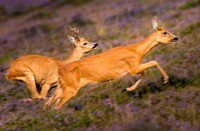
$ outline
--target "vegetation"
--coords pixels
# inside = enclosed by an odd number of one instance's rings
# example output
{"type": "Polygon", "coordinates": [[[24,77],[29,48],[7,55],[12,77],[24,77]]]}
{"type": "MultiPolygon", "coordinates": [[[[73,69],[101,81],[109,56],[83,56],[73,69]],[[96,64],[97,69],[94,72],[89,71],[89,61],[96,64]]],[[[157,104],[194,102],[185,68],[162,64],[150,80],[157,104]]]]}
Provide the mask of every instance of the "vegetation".
{"type": "MultiPolygon", "coordinates": [[[[74,131],[81,130],[92,131],[97,130],[119,131],[136,130],[175,131],[173,130],[181,131],[185,130],[190,131],[195,131],[200,130],[200,65],[200,52],[199,35],[200,31],[199,10],[199,6],[198,1],[185,0],[179,1],[170,1],[158,0],[150,2],[146,0],[136,1],[130,1],[118,0],[114,2],[102,1],[101,2],[88,0],[79,1],[75,0],[75,4],[67,4],[69,0],[63,0],[65,6],[60,6],[51,12],[52,6],[57,6],[58,3],[53,2],[45,6],[41,9],[35,7],[35,11],[25,12],[21,17],[9,16],[3,16],[8,22],[0,21],[0,106],[0,130],[67,130],[74,131]],[[66,38],[68,26],[72,24],[79,27],[81,34],[89,40],[99,43],[101,49],[89,54],[87,56],[99,53],[113,47],[121,45],[127,45],[144,39],[152,30],[150,19],[156,15],[161,24],[172,32],[178,35],[180,40],[177,45],[159,45],[146,55],[143,61],[157,60],[170,76],[170,82],[163,86],[162,79],[160,72],[155,68],[147,70],[143,81],[135,91],[129,92],[124,91],[124,89],[134,84],[138,77],[132,77],[128,76],[124,78],[95,85],[89,85],[81,89],[78,94],[74,97],[59,111],[46,111],[41,109],[46,101],[39,100],[31,101],[26,100],[31,97],[25,84],[17,82],[9,82],[5,80],[5,74],[11,62],[18,57],[28,54],[38,54],[62,59],[68,56],[74,46],[66,38]]],[[[55,89],[52,89],[49,95],[51,95],[55,89]]]]}
{"type": "Polygon", "coordinates": [[[187,2],[179,8],[181,9],[182,10],[183,10],[195,7],[200,5],[200,1],[198,0],[191,0],[187,2]]]}
{"type": "Polygon", "coordinates": [[[58,5],[58,6],[67,5],[65,4],[70,4],[74,6],[78,6],[86,4],[92,1],[93,0],[72,0],[74,1],[68,0],[65,0],[61,1],[58,5]]]}

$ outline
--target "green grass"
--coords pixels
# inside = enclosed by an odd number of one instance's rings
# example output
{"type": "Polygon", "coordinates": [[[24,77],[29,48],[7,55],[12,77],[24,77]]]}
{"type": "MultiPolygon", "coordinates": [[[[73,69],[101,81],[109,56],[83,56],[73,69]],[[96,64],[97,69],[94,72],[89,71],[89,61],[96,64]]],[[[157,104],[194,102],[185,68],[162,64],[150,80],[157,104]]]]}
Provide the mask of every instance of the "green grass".
{"type": "Polygon", "coordinates": [[[181,30],[181,35],[186,35],[190,34],[199,29],[200,29],[200,22],[196,22],[198,23],[192,24],[188,26],[182,31],[181,30]]]}
{"type": "Polygon", "coordinates": [[[37,20],[48,19],[53,18],[54,14],[53,12],[47,12],[42,11],[38,12],[30,17],[30,18],[27,19],[29,20],[37,20]]]}
{"type": "Polygon", "coordinates": [[[38,26],[39,30],[40,30],[44,33],[53,33],[54,30],[55,32],[56,26],[57,25],[51,24],[41,24],[40,26],[39,24],[39,28],[38,26]]]}
{"type": "Polygon", "coordinates": [[[72,0],[74,1],[70,0],[64,0],[62,1],[57,5],[58,7],[61,6],[68,4],[70,4],[74,6],[80,6],[88,3],[94,0],[72,0]]]}
{"type": "Polygon", "coordinates": [[[184,10],[192,8],[200,5],[200,1],[198,0],[189,0],[189,1],[185,3],[185,4],[180,7],[181,10],[184,10]]]}
{"type": "Polygon", "coordinates": [[[4,56],[0,56],[0,64],[4,64],[9,62],[12,58],[11,56],[5,55],[4,56]]]}

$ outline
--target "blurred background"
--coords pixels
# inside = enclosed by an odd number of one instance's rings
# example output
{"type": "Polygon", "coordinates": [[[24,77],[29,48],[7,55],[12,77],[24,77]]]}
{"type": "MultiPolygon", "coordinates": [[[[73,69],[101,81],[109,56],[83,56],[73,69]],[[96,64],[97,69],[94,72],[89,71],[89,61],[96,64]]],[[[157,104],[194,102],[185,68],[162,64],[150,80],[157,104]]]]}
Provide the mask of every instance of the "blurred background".
{"type": "Polygon", "coordinates": [[[45,130],[94,131],[98,130],[119,131],[125,131],[159,130],[195,131],[200,130],[200,44],[200,0],[95,0],[0,0],[0,130],[45,130]],[[150,69],[145,72],[145,78],[136,90],[131,92],[123,92],[124,89],[134,84],[138,77],[132,77],[128,76],[122,79],[85,87],[59,111],[45,111],[41,108],[46,101],[40,101],[26,102],[22,100],[31,97],[25,84],[17,82],[9,82],[5,80],[5,75],[8,68],[12,61],[21,56],[31,54],[37,54],[62,59],[68,57],[74,47],[66,38],[70,25],[78,27],[81,33],[86,39],[99,43],[99,48],[86,56],[94,55],[120,45],[128,45],[140,41],[152,32],[151,19],[156,16],[160,25],[164,27],[179,37],[180,40],[177,45],[159,45],[149,52],[144,59],[143,62],[154,60],[158,61],[170,77],[170,82],[166,85],[162,85],[162,77],[159,71],[155,68],[150,69]]]}

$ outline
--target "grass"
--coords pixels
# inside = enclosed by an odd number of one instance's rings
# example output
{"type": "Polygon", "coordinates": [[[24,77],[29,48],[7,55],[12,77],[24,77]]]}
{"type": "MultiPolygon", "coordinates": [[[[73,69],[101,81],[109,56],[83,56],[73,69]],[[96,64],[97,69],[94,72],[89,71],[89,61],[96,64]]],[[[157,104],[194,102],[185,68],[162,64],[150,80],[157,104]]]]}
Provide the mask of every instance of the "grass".
{"type": "Polygon", "coordinates": [[[30,18],[27,19],[30,20],[37,20],[46,19],[50,19],[54,17],[54,13],[52,12],[47,12],[41,11],[39,12],[38,12],[30,17],[30,18]]]}
{"type": "Polygon", "coordinates": [[[4,7],[0,6],[0,15],[7,15],[7,13],[4,7]]]}
{"type": "Polygon", "coordinates": [[[12,60],[11,56],[5,55],[4,56],[0,56],[0,64],[4,64],[10,62],[11,58],[12,60]]]}
{"type": "Polygon", "coordinates": [[[188,1],[183,5],[179,8],[182,10],[184,10],[196,7],[200,5],[200,4],[199,0],[192,0],[188,1]]]}
{"type": "Polygon", "coordinates": [[[80,6],[88,3],[92,1],[93,0],[72,0],[74,1],[68,0],[62,0],[61,2],[57,4],[58,7],[68,4],[70,4],[74,6],[80,6]]]}
{"type": "Polygon", "coordinates": [[[199,22],[192,24],[186,27],[181,33],[181,35],[186,35],[190,34],[199,29],[200,29],[200,22],[199,22]]]}
{"type": "Polygon", "coordinates": [[[40,31],[42,31],[44,33],[50,33],[54,31],[55,31],[56,27],[54,24],[40,24],[42,25],[38,25],[40,26],[38,27],[40,31]]]}
{"type": "Polygon", "coordinates": [[[80,26],[84,26],[93,24],[93,22],[89,20],[88,20],[82,15],[78,13],[79,14],[75,14],[72,18],[70,22],[70,25],[80,26]]]}
{"type": "Polygon", "coordinates": [[[122,0],[118,3],[111,2],[110,4],[102,2],[93,7],[89,8],[86,1],[79,5],[72,5],[68,4],[67,8],[55,8],[56,15],[51,13],[46,9],[40,10],[31,14],[24,14],[28,18],[32,18],[31,22],[26,19],[13,19],[0,26],[3,30],[3,26],[8,27],[11,22],[16,25],[8,34],[1,33],[0,39],[6,40],[6,43],[0,43],[1,48],[0,67],[0,83],[0,130],[68,130],[72,131],[83,130],[106,130],[110,131],[141,130],[199,130],[200,114],[199,110],[200,106],[200,86],[199,57],[200,47],[198,43],[199,39],[199,21],[193,16],[197,15],[195,11],[190,13],[192,8],[196,9],[197,5],[193,6],[189,1],[185,3],[168,1],[164,1],[168,7],[173,4],[177,4],[172,12],[179,12],[179,8],[183,8],[182,6],[187,4],[188,8],[184,7],[184,16],[180,12],[176,20],[168,14],[171,8],[166,12],[162,10],[162,16],[156,16],[164,22],[170,21],[174,24],[168,24],[173,31],[172,32],[179,35],[180,43],[173,47],[169,45],[160,45],[146,55],[143,62],[147,62],[151,60],[157,60],[166,71],[170,78],[169,84],[163,85],[162,81],[162,76],[159,71],[155,68],[150,69],[145,72],[145,77],[137,89],[131,92],[123,91],[128,87],[134,84],[139,77],[127,77],[117,80],[94,85],[90,85],[83,88],[59,111],[44,111],[42,108],[45,101],[36,100],[31,102],[24,101],[24,99],[30,98],[30,94],[25,84],[14,83],[10,83],[4,79],[6,71],[4,68],[8,68],[10,60],[27,53],[24,49],[28,46],[28,52],[59,58],[66,56],[66,48],[68,55],[73,46],[65,43],[66,28],[62,28],[58,30],[58,27],[63,27],[67,25],[74,24],[78,25],[83,36],[87,36],[99,44],[101,49],[98,53],[118,45],[124,45],[128,43],[132,43],[136,39],[143,39],[151,30],[150,24],[151,14],[139,12],[148,8],[148,12],[154,12],[163,8],[155,2],[148,2],[145,0],[140,1],[142,10],[135,10],[139,3],[132,1],[127,2],[122,0]],[[115,18],[109,20],[107,19],[118,15],[121,16],[116,25],[115,18]],[[66,16],[66,12],[73,12],[70,16],[66,16]],[[134,10],[127,11],[131,6],[134,10]],[[187,22],[192,18],[192,23],[187,22]],[[14,28],[21,26],[19,30],[14,28]],[[153,9],[149,8],[156,4],[153,9]],[[52,15],[56,18],[51,20],[52,15]],[[178,30],[177,27],[183,27],[178,30]],[[21,33],[26,35],[20,35],[21,33]]]}

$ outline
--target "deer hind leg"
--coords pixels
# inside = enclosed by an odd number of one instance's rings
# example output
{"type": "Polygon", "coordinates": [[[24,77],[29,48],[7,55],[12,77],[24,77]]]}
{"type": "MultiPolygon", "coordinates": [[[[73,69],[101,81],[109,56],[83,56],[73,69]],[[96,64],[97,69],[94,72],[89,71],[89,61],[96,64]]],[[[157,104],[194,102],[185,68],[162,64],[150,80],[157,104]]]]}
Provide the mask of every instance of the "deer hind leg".
{"type": "Polygon", "coordinates": [[[37,88],[36,87],[34,75],[31,73],[26,73],[25,76],[20,80],[24,79],[23,80],[27,85],[29,91],[30,91],[32,98],[33,99],[41,99],[42,98],[40,94],[37,92],[37,88]]]}
{"type": "Polygon", "coordinates": [[[46,97],[50,88],[51,88],[51,84],[46,84],[46,83],[42,86],[40,94],[43,98],[43,99],[47,99],[47,97],[46,97]]]}

